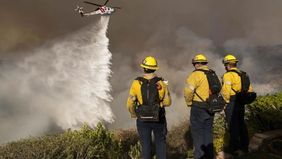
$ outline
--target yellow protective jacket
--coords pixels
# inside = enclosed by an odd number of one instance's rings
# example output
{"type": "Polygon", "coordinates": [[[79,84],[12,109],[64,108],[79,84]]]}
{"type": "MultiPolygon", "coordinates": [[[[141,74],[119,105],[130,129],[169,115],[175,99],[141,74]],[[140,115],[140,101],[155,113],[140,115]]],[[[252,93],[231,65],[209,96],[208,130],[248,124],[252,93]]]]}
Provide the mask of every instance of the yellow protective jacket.
{"type": "MultiPolygon", "coordinates": [[[[204,102],[194,93],[196,92],[202,99],[206,101],[206,100],[209,96],[209,86],[207,78],[204,72],[202,71],[194,71],[188,76],[184,90],[184,95],[187,106],[191,106],[193,101],[202,102],[204,102]]],[[[197,69],[209,70],[208,65],[207,67],[206,65],[199,68],[197,69]]]]}
{"type": "MultiPolygon", "coordinates": [[[[222,81],[223,83],[221,93],[223,96],[227,104],[228,103],[230,102],[230,97],[236,95],[236,92],[240,92],[241,90],[241,79],[239,75],[235,72],[227,72],[223,74],[222,81]]],[[[248,92],[253,92],[253,89],[251,85],[250,86],[248,92]]],[[[237,68],[231,68],[231,70],[235,70],[240,72],[241,71],[237,68]]]]}
{"type": "MultiPolygon", "coordinates": [[[[138,101],[139,104],[143,104],[142,97],[141,89],[141,85],[140,81],[136,80],[134,80],[131,86],[128,99],[127,100],[127,106],[128,110],[130,113],[132,118],[135,118],[136,116],[134,109],[134,107],[138,101]]],[[[168,88],[168,86],[164,81],[160,80],[159,82],[158,80],[159,87],[160,85],[158,92],[159,90],[159,97],[161,102],[160,105],[162,107],[170,106],[171,104],[171,99],[170,94],[168,88]]],[[[143,77],[148,80],[151,79],[157,75],[151,74],[145,74],[143,77]]]]}

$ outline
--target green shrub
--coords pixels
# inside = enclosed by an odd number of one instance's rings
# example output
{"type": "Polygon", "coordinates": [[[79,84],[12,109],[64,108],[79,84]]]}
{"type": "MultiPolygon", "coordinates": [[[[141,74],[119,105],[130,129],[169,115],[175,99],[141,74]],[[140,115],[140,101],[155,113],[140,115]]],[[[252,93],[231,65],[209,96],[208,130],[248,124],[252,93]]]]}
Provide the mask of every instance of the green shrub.
{"type": "Polygon", "coordinates": [[[188,149],[192,149],[193,144],[192,143],[192,139],[190,130],[189,123],[188,121],[185,121],[176,126],[174,126],[168,131],[167,140],[167,144],[168,158],[183,158],[187,157],[187,151],[188,149]]]}
{"type": "Polygon", "coordinates": [[[282,92],[279,92],[272,95],[261,96],[257,98],[255,102],[251,104],[246,106],[247,110],[246,115],[249,128],[253,133],[256,132],[260,132],[278,129],[282,129],[282,92]]]}
{"type": "Polygon", "coordinates": [[[120,144],[121,143],[113,139],[113,134],[106,130],[102,124],[98,124],[98,126],[94,129],[90,128],[89,126],[85,125],[79,130],[72,131],[68,131],[62,134],[50,136],[43,136],[43,137],[27,139],[16,142],[9,143],[0,147],[0,154],[3,156],[1,157],[6,159],[13,158],[26,158],[24,159],[41,158],[43,159],[48,158],[64,159],[85,158],[96,158],[94,159],[105,158],[114,159],[119,158],[123,158],[121,154],[122,149],[120,144]]]}
{"type": "MultiPolygon", "coordinates": [[[[246,105],[246,121],[248,126],[250,137],[255,133],[260,132],[278,129],[282,129],[282,92],[281,92],[271,95],[261,96],[256,99],[256,101],[249,105],[246,105]]],[[[223,114],[216,114],[215,116],[213,128],[214,136],[214,143],[215,151],[218,152],[223,150],[226,146],[225,144],[228,143],[229,134],[227,132],[227,124],[225,120],[225,118],[223,114]]]]}
{"type": "MultiPolygon", "coordinates": [[[[12,159],[16,158],[33,159],[33,158],[48,159],[54,158],[59,159],[70,159],[83,158],[88,159],[93,158],[97,159],[101,158],[114,159],[119,159],[140,158],[141,147],[138,141],[138,136],[135,129],[127,130],[116,130],[113,132],[107,131],[102,124],[100,124],[94,129],[91,128],[85,124],[80,130],[69,131],[60,134],[52,135],[48,135],[41,137],[26,139],[15,142],[8,143],[0,146],[0,159],[12,159]]],[[[251,131],[251,133],[265,131],[282,128],[282,92],[271,95],[261,96],[253,103],[246,106],[247,109],[246,114],[248,127],[251,131]]],[[[188,158],[192,157],[192,141],[188,122],[184,122],[174,127],[168,132],[167,141],[168,158],[188,158]]],[[[216,114],[214,122],[214,144],[216,152],[222,151],[228,138],[226,131],[226,123],[223,114],[216,114]]]]}
{"type": "Polygon", "coordinates": [[[141,158],[141,146],[140,142],[138,142],[134,145],[130,146],[130,151],[128,153],[131,159],[137,159],[141,158]]]}
{"type": "Polygon", "coordinates": [[[120,143],[122,150],[122,154],[129,154],[125,157],[127,158],[130,158],[130,154],[128,152],[132,149],[133,145],[136,145],[139,139],[138,135],[135,129],[131,129],[127,130],[115,130],[115,139],[118,141],[120,141],[120,143]]]}

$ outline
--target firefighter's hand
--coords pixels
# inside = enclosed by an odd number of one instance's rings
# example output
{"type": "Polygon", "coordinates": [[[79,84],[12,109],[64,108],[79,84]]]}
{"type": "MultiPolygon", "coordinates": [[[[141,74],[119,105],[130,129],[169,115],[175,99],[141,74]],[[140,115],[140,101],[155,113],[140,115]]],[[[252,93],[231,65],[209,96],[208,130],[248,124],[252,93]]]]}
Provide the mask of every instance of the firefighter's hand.
{"type": "Polygon", "coordinates": [[[224,109],[223,110],[225,111],[227,106],[227,102],[224,106],[224,109]]]}
{"type": "Polygon", "coordinates": [[[227,104],[225,104],[223,110],[218,114],[225,116],[225,112],[227,104]]]}
{"type": "Polygon", "coordinates": [[[222,116],[225,116],[225,107],[219,114],[222,116]]]}

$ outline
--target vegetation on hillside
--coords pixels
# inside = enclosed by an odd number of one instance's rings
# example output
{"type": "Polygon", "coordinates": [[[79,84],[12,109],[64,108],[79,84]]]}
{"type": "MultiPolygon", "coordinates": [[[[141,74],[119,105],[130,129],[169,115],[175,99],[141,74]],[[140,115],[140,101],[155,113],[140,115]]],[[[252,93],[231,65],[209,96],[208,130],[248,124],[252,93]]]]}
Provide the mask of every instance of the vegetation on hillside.
{"type": "MultiPolygon", "coordinates": [[[[282,129],[282,91],[271,95],[259,96],[252,104],[246,105],[246,123],[249,130],[249,136],[252,137],[254,133],[263,132],[278,129],[282,129]]],[[[229,137],[227,131],[227,126],[224,118],[225,118],[224,114],[216,114],[215,118],[214,127],[214,141],[216,152],[223,150],[226,145],[225,145],[227,142],[229,137]]]]}
{"type": "Polygon", "coordinates": [[[252,130],[252,132],[261,132],[278,129],[282,129],[282,92],[281,92],[270,95],[260,96],[255,102],[247,106],[247,111],[246,116],[247,114],[247,120],[249,125],[252,130]]]}
{"type": "Polygon", "coordinates": [[[36,138],[25,139],[17,142],[14,142],[1,146],[0,149],[1,158],[10,159],[22,158],[23,159],[45,159],[49,158],[64,159],[72,159],[89,158],[102,159],[106,158],[110,159],[123,158],[122,154],[121,143],[113,138],[113,134],[106,130],[103,125],[99,124],[95,130],[91,129],[89,126],[85,125],[79,130],[71,131],[66,131],[65,133],[61,134],[36,138]]]}
{"type": "MultiPolygon", "coordinates": [[[[114,159],[121,159],[140,158],[140,144],[138,141],[138,136],[135,129],[129,130],[121,130],[109,131],[101,124],[99,124],[95,129],[90,128],[89,126],[85,125],[79,130],[70,131],[70,130],[60,134],[31,138],[5,144],[0,146],[0,159],[9,159],[20,158],[31,159],[36,158],[45,159],[49,158],[64,159],[78,159],[82,158],[87,159],[97,159],[101,158],[114,159]]],[[[282,128],[282,92],[269,95],[258,97],[254,103],[246,106],[246,116],[248,127],[250,130],[250,137],[254,133],[282,128]]],[[[174,127],[168,132],[167,141],[168,158],[186,158],[192,154],[192,141],[189,129],[189,123],[186,121],[177,126],[174,127]]],[[[214,141],[216,153],[223,150],[228,137],[226,131],[226,123],[223,114],[216,114],[214,125],[214,141]]]]}

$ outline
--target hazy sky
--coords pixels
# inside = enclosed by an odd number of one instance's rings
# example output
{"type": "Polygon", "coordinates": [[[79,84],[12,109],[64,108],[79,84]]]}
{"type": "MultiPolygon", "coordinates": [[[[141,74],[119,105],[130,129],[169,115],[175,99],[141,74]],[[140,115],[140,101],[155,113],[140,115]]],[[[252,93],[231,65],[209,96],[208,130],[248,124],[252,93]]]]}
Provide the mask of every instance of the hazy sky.
{"type": "MultiPolygon", "coordinates": [[[[211,39],[213,43],[218,46],[222,46],[226,40],[242,38],[247,39],[256,44],[281,44],[282,38],[282,33],[280,29],[282,25],[281,14],[282,1],[278,0],[214,0],[210,1],[194,0],[176,0],[172,1],[162,0],[155,0],[151,1],[147,0],[112,0],[108,5],[119,6],[124,8],[112,16],[109,34],[113,49],[125,49],[134,52],[147,42],[151,37],[164,31],[162,39],[170,42],[168,35],[173,36],[179,27],[185,27],[200,36],[211,39]]],[[[95,8],[95,6],[84,4],[78,0],[20,0],[14,1],[6,0],[2,0],[0,8],[1,27],[0,25],[1,36],[0,51],[5,51],[25,46],[26,47],[60,36],[67,34],[93,21],[97,20],[98,17],[85,18],[81,19],[73,10],[77,4],[84,6],[87,11],[95,8]]],[[[96,4],[105,2],[100,0],[95,0],[96,4]]]]}
{"type": "MultiPolygon", "coordinates": [[[[221,61],[224,55],[230,52],[235,54],[239,59],[240,67],[249,73],[257,91],[261,94],[281,90],[282,50],[282,17],[282,0],[276,0],[176,0],[111,0],[109,5],[122,7],[122,10],[118,10],[110,19],[108,34],[110,41],[109,48],[113,54],[112,63],[112,76],[111,80],[113,100],[111,104],[117,121],[113,127],[127,127],[133,124],[125,108],[126,98],[130,84],[134,78],[142,73],[139,64],[146,55],[154,55],[158,59],[160,66],[159,74],[169,81],[169,86],[173,96],[173,107],[169,108],[168,115],[170,120],[177,122],[187,117],[188,111],[185,107],[182,91],[186,77],[193,69],[190,63],[193,56],[198,52],[204,52],[210,60],[210,64],[217,72],[220,77],[224,71],[221,61]],[[180,117],[179,112],[184,112],[180,117]]],[[[2,61],[9,60],[14,60],[25,56],[24,53],[51,40],[66,36],[98,20],[99,16],[81,18],[74,10],[77,4],[84,6],[86,10],[95,9],[95,6],[87,5],[78,0],[18,0],[14,1],[8,0],[1,0],[0,11],[0,57],[2,61]]],[[[96,3],[103,3],[103,0],[95,0],[96,3]]]]}

